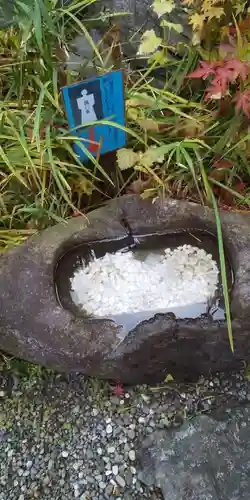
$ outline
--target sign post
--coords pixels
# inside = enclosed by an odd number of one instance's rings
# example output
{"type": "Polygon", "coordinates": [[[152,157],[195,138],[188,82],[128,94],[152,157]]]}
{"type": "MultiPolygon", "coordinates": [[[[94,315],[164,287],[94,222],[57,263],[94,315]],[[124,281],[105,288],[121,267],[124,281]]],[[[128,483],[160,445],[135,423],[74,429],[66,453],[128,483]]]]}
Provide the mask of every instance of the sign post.
{"type": "Polygon", "coordinates": [[[81,160],[89,159],[86,149],[94,156],[103,154],[124,147],[126,143],[126,134],[124,130],[112,125],[97,123],[101,120],[108,120],[118,125],[125,126],[125,106],[123,76],[122,71],[115,71],[108,74],[67,86],[62,89],[65,106],[70,128],[80,127],[76,130],[71,131],[79,139],[75,144],[75,149],[81,160]],[[97,121],[96,125],[92,124],[97,121]]]}

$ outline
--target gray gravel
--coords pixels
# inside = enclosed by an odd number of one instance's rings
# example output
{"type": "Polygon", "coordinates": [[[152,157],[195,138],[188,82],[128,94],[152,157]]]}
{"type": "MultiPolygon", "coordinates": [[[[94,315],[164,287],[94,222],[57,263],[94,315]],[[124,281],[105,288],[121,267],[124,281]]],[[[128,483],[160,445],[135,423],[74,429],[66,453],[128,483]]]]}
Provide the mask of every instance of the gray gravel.
{"type": "Polygon", "coordinates": [[[80,376],[67,378],[62,375],[51,374],[31,367],[29,375],[22,375],[12,368],[0,374],[1,385],[0,390],[0,500],[69,500],[77,498],[81,500],[144,500],[161,500],[160,492],[152,491],[139,482],[136,452],[144,436],[152,433],[154,429],[181,425],[184,419],[189,419],[201,412],[210,411],[219,407],[230,406],[250,400],[250,385],[243,373],[233,374],[229,377],[219,375],[211,379],[201,379],[197,384],[185,385],[178,385],[172,382],[155,387],[147,387],[125,388],[125,395],[120,397],[113,395],[113,387],[107,383],[94,380],[87,380],[80,376]]]}

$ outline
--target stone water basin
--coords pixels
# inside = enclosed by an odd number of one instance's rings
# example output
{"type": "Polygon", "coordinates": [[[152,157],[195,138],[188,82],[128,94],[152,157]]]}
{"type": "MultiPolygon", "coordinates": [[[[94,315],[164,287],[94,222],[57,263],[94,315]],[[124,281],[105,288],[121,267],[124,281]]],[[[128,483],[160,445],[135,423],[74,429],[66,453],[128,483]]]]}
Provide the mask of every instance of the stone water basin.
{"type": "MultiPolygon", "coordinates": [[[[165,248],[175,249],[186,245],[205,250],[206,253],[210,254],[220,270],[218,246],[216,236],[208,231],[195,231],[182,233],[137,235],[135,239],[131,235],[123,239],[107,241],[97,241],[86,244],[76,246],[67,252],[59,259],[55,272],[55,283],[58,300],[61,305],[76,315],[83,315],[88,316],[88,312],[75,301],[71,283],[72,278],[77,270],[87,267],[94,259],[102,258],[107,253],[114,253],[118,251],[126,252],[131,250],[137,259],[144,260],[149,256],[158,256],[162,255],[165,248]]],[[[171,312],[178,318],[197,318],[203,315],[207,315],[214,320],[225,320],[225,313],[224,302],[221,278],[221,273],[219,272],[217,288],[214,295],[207,301],[192,302],[186,305],[181,305],[163,309],[157,308],[153,311],[146,310],[130,313],[110,314],[105,318],[111,320],[121,327],[120,332],[121,339],[141,322],[150,319],[156,314],[165,314],[171,312]]],[[[227,278],[229,289],[231,291],[233,280],[233,275],[229,258],[226,254],[226,262],[227,278]]],[[[95,287],[94,281],[92,286],[95,287]]]]}
{"type": "Polygon", "coordinates": [[[163,380],[169,372],[179,380],[196,380],[200,374],[207,375],[218,371],[237,370],[250,361],[250,213],[220,212],[226,256],[227,275],[230,288],[230,301],[234,346],[234,354],[230,349],[227,324],[224,313],[221,279],[210,303],[198,304],[201,309],[197,310],[197,304],[190,304],[188,309],[171,311],[142,311],[144,316],[139,318],[132,315],[121,318],[115,315],[103,318],[88,314],[74,304],[70,291],[70,278],[78,265],[79,260],[87,264],[94,252],[98,259],[107,252],[130,249],[141,258],[149,252],[158,252],[167,247],[175,248],[185,243],[203,248],[211,254],[218,264],[218,255],[215,218],[211,209],[190,202],[174,200],[143,200],[136,196],[123,196],[90,213],[85,217],[72,218],[66,223],[53,226],[32,237],[25,243],[0,256],[0,349],[12,355],[59,371],[72,372],[119,381],[130,384],[153,383],[163,380]]]}

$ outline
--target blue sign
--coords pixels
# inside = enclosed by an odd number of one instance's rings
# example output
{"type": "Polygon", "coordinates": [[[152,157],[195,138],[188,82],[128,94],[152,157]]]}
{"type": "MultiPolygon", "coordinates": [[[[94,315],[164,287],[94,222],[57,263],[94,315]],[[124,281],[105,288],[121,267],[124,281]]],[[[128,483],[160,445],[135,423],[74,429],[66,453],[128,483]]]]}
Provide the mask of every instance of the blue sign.
{"type": "Polygon", "coordinates": [[[85,81],[68,86],[62,89],[68,119],[71,130],[78,126],[80,128],[71,132],[81,139],[81,147],[78,140],[75,144],[75,149],[80,158],[85,160],[89,157],[88,150],[91,155],[95,156],[115,150],[125,146],[126,142],[126,133],[122,130],[114,126],[106,124],[99,124],[93,125],[94,122],[105,119],[120,125],[125,126],[125,106],[123,76],[122,71],[114,71],[114,72],[85,81]]]}

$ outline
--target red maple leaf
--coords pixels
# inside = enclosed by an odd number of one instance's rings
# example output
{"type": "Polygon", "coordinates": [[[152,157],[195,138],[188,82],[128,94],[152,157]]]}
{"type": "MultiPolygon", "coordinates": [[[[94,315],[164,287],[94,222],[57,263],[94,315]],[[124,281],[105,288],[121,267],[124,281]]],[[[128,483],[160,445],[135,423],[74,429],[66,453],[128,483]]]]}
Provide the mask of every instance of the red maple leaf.
{"type": "Polygon", "coordinates": [[[205,96],[205,100],[211,99],[215,99],[215,98],[219,99],[224,96],[227,92],[228,88],[228,80],[225,75],[221,74],[220,76],[215,76],[210,86],[206,89],[205,96]]]}
{"type": "Polygon", "coordinates": [[[208,63],[204,61],[200,61],[200,67],[188,76],[190,78],[199,78],[206,79],[212,75],[213,79],[210,85],[207,89],[205,95],[205,100],[217,98],[218,99],[226,95],[230,83],[235,82],[238,77],[241,77],[242,80],[246,80],[250,67],[248,63],[241,61],[237,59],[228,60],[219,62],[208,63]]]}
{"type": "Polygon", "coordinates": [[[196,69],[193,73],[189,74],[186,78],[201,78],[205,80],[206,79],[212,74],[213,75],[215,75],[215,69],[217,65],[217,63],[208,63],[204,61],[200,61],[200,67],[196,69]]]}
{"type": "Polygon", "coordinates": [[[239,92],[237,93],[235,99],[234,97],[234,102],[236,102],[236,104],[235,108],[237,113],[240,113],[241,110],[249,119],[250,117],[250,89],[247,89],[243,92],[239,92]]]}
{"type": "Polygon", "coordinates": [[[248,63],[240,61],[241,60],[235,59],[231,59],[233,60],[226,61],[223,66],[223,67],[219,68],[217,74],[222,73],[228,78],[228,81],[233,82],[240,76],[242,80],[246,80],[248,71],[249,71],[249,67],[248,63]]]}
{"type": "Polygon", "coordinates": [[[115,387],[113,391],[112,392],[113,395],[120,397],[124,395],[124,388],[122,383],[121,382],[117,382],[115,387]]]}
{"type": "Polygon", "coordinates": [[[236,192],[241,193],[245,190],[247,186],[246,185],[246,184],[242,182],[239,182],[235,184],[234,189],[236,192]]]}
{"type": "MultiPolygon", "coordinates": [[[[241,33],[245,33],[244,32],[249,30],[250,18],[250,16],[247,16],[249,17],[245,19],[237,25],[241,33]]],[[[228,30],[230,34],[237,34],[237,30],[236,27],[233,27],[229,26],[228,30]]]]}
{"type": "Polygon", "coordinates": [[[231,161],[222,159],[218,159],[214,161],[212,167],[218,169],[224,168],[223,169],[227,168],[231,168],[233,167],[233,163],[231,161]]]}

